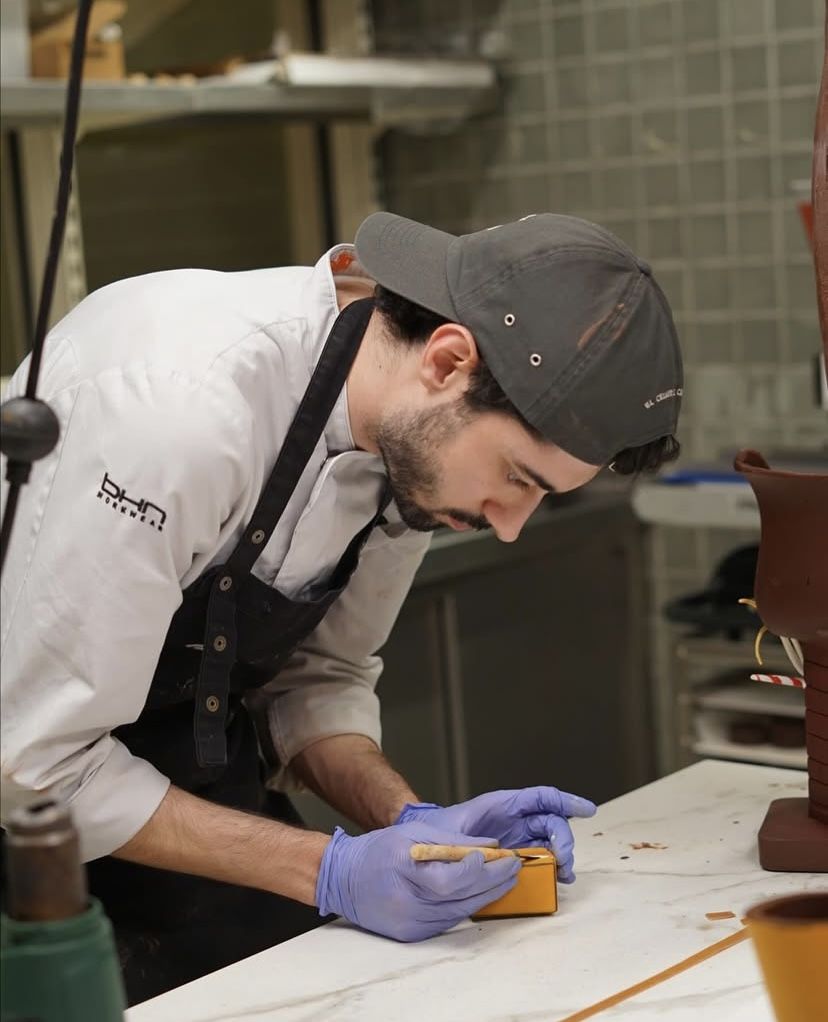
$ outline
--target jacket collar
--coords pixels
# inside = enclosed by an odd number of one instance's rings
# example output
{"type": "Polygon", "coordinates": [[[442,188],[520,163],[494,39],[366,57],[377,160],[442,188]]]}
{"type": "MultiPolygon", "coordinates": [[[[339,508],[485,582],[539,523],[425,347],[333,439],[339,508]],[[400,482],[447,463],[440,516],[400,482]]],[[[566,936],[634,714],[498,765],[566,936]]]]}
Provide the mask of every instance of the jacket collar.
{"type": "MultiPolygon", "coordinates": [[[[332,248],[318,260],[305,287],[305,307],[307,314],[312,363],[315,365],[339,313],[335,281],[339,276],[361,278],[373,284],[373,280],[362,267],[357,259],[354,245],[340,244],[332,248]]],[[[346,384],[338,398],[324,431],[326,446],[331,454],[356,450],[349,419],[346,384]]]]}

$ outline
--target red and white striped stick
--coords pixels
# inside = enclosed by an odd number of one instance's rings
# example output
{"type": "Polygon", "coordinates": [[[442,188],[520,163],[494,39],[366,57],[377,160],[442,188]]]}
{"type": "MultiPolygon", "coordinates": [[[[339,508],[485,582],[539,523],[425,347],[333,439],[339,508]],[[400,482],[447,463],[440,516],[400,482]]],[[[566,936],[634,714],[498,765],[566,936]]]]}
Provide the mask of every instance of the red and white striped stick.
{"type": "Polygon", "coordinates": [[[751,680],[765,682],[777,685],[794,687],[802,689],[806,688],[806,683],[804,679],[795,677],[771,674],[762,674],[756,673],[750,675],[751,680]]]}

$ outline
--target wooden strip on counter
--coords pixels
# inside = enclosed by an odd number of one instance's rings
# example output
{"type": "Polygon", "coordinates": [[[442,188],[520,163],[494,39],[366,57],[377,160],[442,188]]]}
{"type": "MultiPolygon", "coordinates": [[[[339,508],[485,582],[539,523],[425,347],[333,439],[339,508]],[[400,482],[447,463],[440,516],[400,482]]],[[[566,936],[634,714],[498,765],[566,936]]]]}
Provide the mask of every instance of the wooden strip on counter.
{"type": "Polygon", "coordinates": [[[582,1022],[640,993],[693,967],[723,951],[737,945],[748,937],[747,927],[713,944],[699,952],[666,969],[591,1006],[565,1017],[559,1022],[582,1022]]]}

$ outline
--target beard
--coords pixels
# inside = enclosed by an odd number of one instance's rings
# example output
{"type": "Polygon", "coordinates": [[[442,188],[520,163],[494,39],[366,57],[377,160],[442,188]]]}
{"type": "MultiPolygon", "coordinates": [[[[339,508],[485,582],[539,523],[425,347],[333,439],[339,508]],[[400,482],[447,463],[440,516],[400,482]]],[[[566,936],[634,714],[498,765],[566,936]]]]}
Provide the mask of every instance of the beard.
{"type": "Polygon", "coordinates": [[[477,530],[491,528],[485,517],[454,508],[436,508],[429,510],[421,504],[420,500],[433,501],[440,489],[442,477],[436,453],[444,442],[457,433],[468,421],[471,413],[462,404],[462,399],[451,405],[444,405],[426,412],[400,413],[383,419],[376,429],[374,438],[383,459],[393,499],[405,525],[412,530],[423,532],[433,531],[444,524],[433,517],[438,513],[448,516],[477,530]]]}

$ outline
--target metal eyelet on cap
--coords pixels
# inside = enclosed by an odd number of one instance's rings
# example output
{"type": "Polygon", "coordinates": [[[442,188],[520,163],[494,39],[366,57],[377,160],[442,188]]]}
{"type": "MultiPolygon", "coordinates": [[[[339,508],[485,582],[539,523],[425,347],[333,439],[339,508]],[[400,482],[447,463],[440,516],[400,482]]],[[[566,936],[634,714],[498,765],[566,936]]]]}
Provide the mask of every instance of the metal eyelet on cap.
{"type": "Polygon", "coordinates": [[[226,649],[227,645],[227,641],[226,637],[222,635],[218,635],[213,641],[213,647],[215,651],[221,653],[226,649]]]}
{"type": "Polygon", "coordinates": [[[516,320],[515,314],[509,313],[504,316],[504,322],[506,326],[513,326],[516,320]]]}
{"type": "Polygon", "coordinates": [[[539,367],[542,362],[542,356],[537,353],[532,353],[529,358],[530,364],[534,367],[539,367]]]}
{"type": "Polygon", "coordinates": [[[265,531],[257,528],[252,534],[250,538],[253,543],[258,545],[262,543],[265,537],[265,531]]]}
{"type": "Polygon", "coordinates": [[[219,583],[219,589],[225,592],[231,588],[232,584],[232,576],[227,575],[220,578],[219,583]]]}
{"type": "Polygon", "coordinates": [[[212,695],[205,700],[205,704],[206,708],[209,712],[214,713],[219,709],[220,705],[220,700],[216,696],[212,695]]]}

